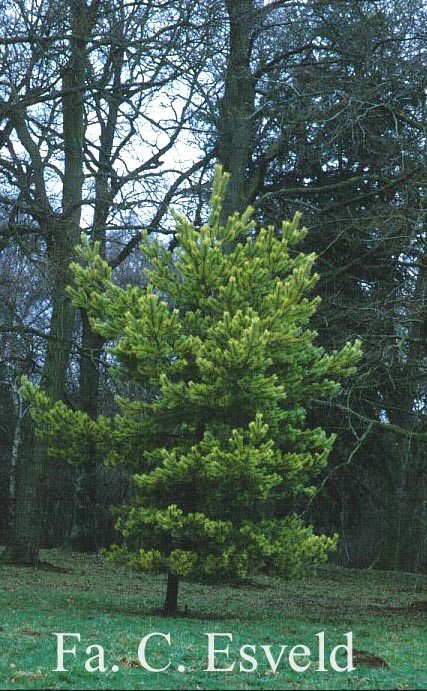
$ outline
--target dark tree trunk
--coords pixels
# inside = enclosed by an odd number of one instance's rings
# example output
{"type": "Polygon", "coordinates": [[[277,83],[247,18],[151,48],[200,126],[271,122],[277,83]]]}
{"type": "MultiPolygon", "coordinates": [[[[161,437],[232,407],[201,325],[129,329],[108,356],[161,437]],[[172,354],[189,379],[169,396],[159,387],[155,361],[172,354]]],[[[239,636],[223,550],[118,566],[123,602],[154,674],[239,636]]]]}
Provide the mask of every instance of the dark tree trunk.
{"type": "MultiPolygon", "coordinates": [[[[113,80],[114,86],[111,95],[105,94],[108,105],[108,115],[100,137],[99,165],[95,180],[95,197],[93,226],[91,235],[93,243],[100,241],[100,255],[105,258],[105,229],[113,198],[110,181],[114,176],[114,158],[112,154],[119,110],[120,100],[114,92],[121,89],[121,78],[125,52],[124,53],[125,30],[123,24],[118,22],[115,27],[118,43],[123,42],[120,50],[116,47],[111,52],[113,80]]],[[[99,518],[100,508],[97,502],[98,494],[98,479],[97,464],[93,462],[80,468],[76,491],[76,509],[71,538],[74,545],[85,551],[96,551],[103,543],[103,537],[100,533],[99,518]]],[[[81,309],[82,327],[82,350],[79,385],[80,395],[80,408],[95,420],[98,411],[98,400],[100,379],[99,360],[104,344],[104,338],[93,331],[86,311],[81,309]]]]}
{"type": "MultiPolygon", "coordinates": [[[[76,488],[75,503],[75,515],[70,538],[73,545],[84,551],[96,551],[100,545],[99,525],[97,504],[98,492],[98,482],[97,463],[91,459],[90,463],[78,469],[79,476],[76,488]]],[[[81,313],[82,323],[82,352],[80,368],[80,408],[93,418],[95,418],[98,410],[99,379],[99,359],[103,345],[103,338],[97,334],[93,332],[86,312],[82,309],[81,313]]]]}
{"type": "MultiPolygon", "coordinates": [[[[39,550],[43,541],[44,509],[48,470],[49,466],[44,441],[35,434],[34,425],[31,421],[26,439],[22,442],[19,457],[19,466],[17,476],[15,513],[10,543],[3,555],[5,561],[34,565],[39,561],[39,550]]],[[[56,280],[54,285],[58,291],[53,301],[51,329],[51,335],[46,356],[42,384],[45,391],[55,400],[63,395],[71,341],[74,315],[74,310],[64,290],[68,280],[56,280]]]]}
{"type": "MultiPolygon", "coordinates": [[[[63,93],[62,99],[64,151],[64,172],[62,216],[55,214],[49,204],[44,180],[43,163],[36,145],[23,119],[18,114],[14,122],[18,136],[28,152],[35,170],[36,190],[40,206],[46,213],[44,230],[48,246],[49,269],[52,289],[52,314],[50,328],[50,337],[46,354],[41,385],[53,400],[61,399],[64,395],[72,338],[75,310],[66,292],[67,285],[72,281],[69,265],[74,255],[74,248],[78,241],[82,202],[84,141],[84,95],[87,61],[86,44],[95,16],[84,0],[74,0],[71,4],[72,16],[71,56],[62,71],[63,93]]],[[[12,563],[36,564],[39,559],[39,550],[42,544],[44,515],[44,501],[49,466],[44,441],[33,434],[32,441],[21,450],[19,478],[16,489],[16,510],[10,545],[2,557],[12,563]]]]}
{"type": "Polygon", "coordinates": [[[169,573],[168,575],[166,597],[163,611],[166,616],[174,616],[177,612],[178,606],[178,602],[179,580],[177,576],[169,573]]]}
{"type": "MultiPolygon", "coordinates": [[[[420,388],[419,381],[414,374],[421,371],[426,354],[427,294],[427,255],[421,255],[413,301],[409,302],[412,312],[408,337],[409,346],[406,367],[402,370],[406,387],[395,388],[388,396],[388,416],[391,422],[403,429],[407,429],[407,436],[400,437],[393,447],[393,451],[387,460],[386,468],[389,486],[385,500],[385,534],[378,562],[381,568],[392,570],[399,569],[416,568],[418,555],[423,552],[423,538],[417,540],[417,528],[423,525],[425,510],[425,495],[422,491],[425,483],[424,464],[419,462],[420,451],[412,437],[417,421],[413,414],[414,401],[419,397],[420,388]],[[408,550],[411,556],[408,564],[408,550]],[[407,544],[412,545],[407,551],[407,544]]],[[[421,445],[421,455],[425,454],[421,445]]]]}
{"type": "Polygon", "coordinates": [[[27,433],[25,441],[21,440],[21,446],[19,454],[19,466],[16,478],[16,491],[15,496],[17,503],[12,522],[10,540],[2,556],[2,560],[8,563],[36,566],[39,561],[39,551],[41,540],[41,525],[40,516],[43,510],[43,477],[40,462],[41,445],[36,443],[33,423],[29,419],[27,433]]]}
{"type": "Polygon", "coordinates": [[[225,170],[231,174],[223,206],[223,215],[224,221],[235,211],[242,211],[246,209],[248,202],[246,186],[246,177],[251,158],[253,143],[255,99],[255,79],[251,71],[250,62],[252,47],[251,37],[255,28],[256,16],[254,0],[227,0],[226,4],[230,23],[230,41],[228,61],[225,79],[225,93],[220,105],[218,128],[218,157],[225,170]]]}

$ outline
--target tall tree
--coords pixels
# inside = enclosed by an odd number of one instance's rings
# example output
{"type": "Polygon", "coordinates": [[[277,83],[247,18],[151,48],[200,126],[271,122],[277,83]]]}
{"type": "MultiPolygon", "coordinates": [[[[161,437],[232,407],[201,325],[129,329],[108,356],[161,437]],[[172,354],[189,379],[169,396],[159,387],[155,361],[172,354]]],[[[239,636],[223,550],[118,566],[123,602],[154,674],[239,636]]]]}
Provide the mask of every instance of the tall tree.
{"type": "MultiPolygon", "coordinates": [[[[321,4],[308,20],[316,27],[318,49],[292,70],[282,65],[272,75],[275,95],[267,105],[272,135],[288,142],[281,155],[266,170],[257,206],[266,220],[302,209],[305,221],[317,231],[309,235],[306,249],[318,252],[318,266],[323,278],[319,290],[323,300],[316,323],[322,343],[333,347],[357,333],[363,340],[366,357],[351,391],[339,401],[334,413],[337,429],[347,428],[347,444],[338,448],[341,467],[327,487],[340,498],[338,505],[330,501],[337,513],[350,516],[349,534],[358,530],[352,559],[362,564],[373,562],[386,567],[414,567],[427,557],[422,539],[414,550],[415,525],[421,526],[425,499],[422,464],[425,370],[422,324],[425,307],[423,295],[423,218],[425,179],[425,145],[421,133],[425,131],[425,94],[422,64],[425,40],[419,31],[425,9],[422,5],[388,1],[375,3],[321,4]],[[375,542],[363,532],[362,509],[372,512],[371,526],[375,526],[375,542]],[[359,469],[342,465],[342,457],[358,462],[359,469]],[[364,545],[369,540],[373,547],[371,552],[364,545]]],[[[331,419],[330,407],[323,414],[331,419]]]]}
{"type": "MultiPolygon", "coordinates": [[[[224,3],[226,48],[222,63],[216,64],[217,104],[211,98],[204,114],[216,133],[218,158],[234,174],[235,186],[230,189],[223,216],[252,202],[259,217],[269,223],[302,210],[305,222],[315,230],[307,238],[306,251],[316,250],[323,280],[319,288],[323,301],[315,320],[323,344],[335,348],[347,338],[359,334],[364,340],[366,358],[357,380],[333,408],[336,429],[346,429],[345,443],[336,454],[364,467],[342,466],[327,489],[340,494],[342,516],[346,511],[356,525],[362,505],[376,513],[376,546],[369,556],[366,549],[356,551],[354,559],[374,559],[380,545],[384,546],[380,564],[390,566],[420,563],[420,553],[427,564],[427,553],[421,542],[411,558],[404,546],[412,543],[414,506],[418,525],[423,525],[422,458],[425,374],[423,325],[425,308],[423,294],[423,214],[425,190],[425,38],[419,28],[425,21],[425,4],[387,0],[352,2],[283,2],[261,3],[250,2],[224,3]],[[388,500],[370,501],[373,483],[388,500]],[[415,452],[414,439],[421,448],[415,452]]],[[[321,423],[323,414],[321,407],[317,415],[321,423]]]]}
{"type": "MultiPolygon", "coordinates": [[[[203,69],[203,36],[195,36],[188,22],[191,4],[172,0],[156,4],[75,0],[41,0],[31,5],[18,1],[4,4],[0,37],[2,70],[5,76],[1,86],[2,147],[0,154],[2,175],[2,201],[11,225],[23,214],[32,219],[45,243],[51,301],[46,352],[43,358],[42,387],[54,398],[64,398],[75,314],[64,288],[72,281],[69,267],[82,224],[90,228],[92,241],[100,239],[102,250],[116,268],[137,244],[138,233],[145,227],[158,229],[176,190],[203,164],[198,159],[179,172],[166,159],[181,135],[193,105],[191,94],[199,71],[203,69]],[[171,84],[183,94],[180,106],[172,103],[171,84]],[[154,117],[155,102],[165,115],[154,117]]],[[[22,450],[21,479],[17,487],[14,535],[4,558],[35,564],[42,538],[43,506],[48,466],[42,441],[36,439],[22,450]]],[[[98,382],[98,357],[103,342],[90,330],[86,316],[82,314],[83,331],[80,405],[94,415],[98,382]]]]}

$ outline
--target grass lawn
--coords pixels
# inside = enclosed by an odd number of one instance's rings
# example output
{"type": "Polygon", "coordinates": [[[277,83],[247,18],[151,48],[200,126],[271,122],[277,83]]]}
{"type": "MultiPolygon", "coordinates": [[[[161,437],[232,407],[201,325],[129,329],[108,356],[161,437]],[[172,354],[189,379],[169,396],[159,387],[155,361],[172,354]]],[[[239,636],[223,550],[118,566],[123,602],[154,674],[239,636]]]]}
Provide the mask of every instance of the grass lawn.
{"type": "MultiPolygon", "coordinates": [[[[104,562],[101,557],[68,553],[53,550],[42,553],[42,558],[67,572],[0,566],[0,689],[416,689],[427,689],[427,576],[402,573],[366,572],[329,567],[307,574],[301,581],[285,582],[260,577],[240,588],[183,584],[180,592],[181,618],[164,618],[156,613],[164,599],[165,578],[142,576],[104,562]],[[329,655],[332,648],[345,642],[344,634],[352,631],[355,672],[338,672],[330,669],[329,655]],[[233,639],[216,638],[216,648],[221,649],[229,645],[229,659],[223,654],[217,654],[216,667],[235,666],[231,672],[205,671],[208,663],[208,639],[204,633],[230,633],[233,639]],[[147,643],[147,663],[159,669],[171,662],[166,672],[151,672],[143,669],[138,659],[138,647],[142,637],[155,632],[170,634],[171,646],[158,636],[147,643]],[[64,641],[65,650],[75,646],[78,655],[64,654],[64,671],[56,672],[57,648],[54,632],[80,633],[81,641],[69,638],[64,641]],[[256,672],[244,672],[239,669],[239,648],[246,644],[256,646],[256,650],[245,650],[258,660],[256,672]],[[288,650],[298,644],[311,648],[311,656],[294,658],[300,666],[311,664],[305,672],[293,671],[289,665],[288,650]],[[85,653],[87,646],[104,646],[106,671],[86,671],[86,659],[100,652],[98,647],[85,653]],[[287,646],[275,674],[271,669],[261,645],[271,645],[270,654],[277,659],[282,644],[287,646]],[[325,632],[325,671],[318,671],[318,632],[325,632]]],[[[346,657],[341,649],[336,656],[337,663],[345,667],[346,657]]],[[[254,664],[242,659],[243,666],[250,669],[254,664]]]]}

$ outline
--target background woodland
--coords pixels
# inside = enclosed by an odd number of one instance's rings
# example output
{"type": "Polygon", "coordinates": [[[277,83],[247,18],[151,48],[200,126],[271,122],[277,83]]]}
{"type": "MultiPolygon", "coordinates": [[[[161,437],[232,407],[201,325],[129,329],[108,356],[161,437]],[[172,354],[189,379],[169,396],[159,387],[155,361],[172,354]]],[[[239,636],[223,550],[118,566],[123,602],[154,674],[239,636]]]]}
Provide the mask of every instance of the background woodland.
{"type": "Polygon", "coordinates": [[[116,285],[138,284],[146,258],[139,247],[143,231],[158,236],[172,253],[177,243],[170,206],[187,216],[199,227],[205,221],[215,162],[231,174],[223,215],[253,206],[258,223],[275,225],[299,212],[309,231],[301,249],[317,254],[315,269],[322,276],[315,289],[323,299],[313,320],[320,344],[328,350],[341,348],[345,342],[361,339],[364,356],[357,373],[332,401],[311,401],[309,422],[339,436],[316,494],[291,506],[320,532],[341,534],[336,559],[344,565],[418,571],[427,569],[426,378],[427,352],[427,248],[426,241],[427,149],[427,7],[423,0],[210,0],[91,0],[0,0],[0,541],[11,560],[35,564],[40,548],[65,545],[88,551],[109,545],[115,536],[110,507],[126,500],[130,490],[130,473],[98,464],[74,465],[47,457],[44,441],[37,436],[19,385],[23,374],[42,386],[49,396],[93,417],[114,410],[114,395],[138,396],[111,377],[104,339],[93,331],[84,308],[74,308],[65,289],[73,278],[69,269],[82,229],[111,266],[116,285]]]}

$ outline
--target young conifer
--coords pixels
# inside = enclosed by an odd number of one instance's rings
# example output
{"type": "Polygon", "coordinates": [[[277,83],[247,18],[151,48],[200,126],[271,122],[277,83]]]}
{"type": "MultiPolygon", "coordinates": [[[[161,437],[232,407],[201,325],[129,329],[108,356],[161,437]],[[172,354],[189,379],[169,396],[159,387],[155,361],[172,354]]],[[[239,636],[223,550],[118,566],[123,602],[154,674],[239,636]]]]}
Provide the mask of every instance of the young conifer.
{"type": "Polygon", "coordinates": [[[221,226],[222,201],[229,176],[216,167],[209,222],[197,229],[186,217],[174,213],[178,246],[172,255],[161,242],[144,237],[141,248],[150,264],[146,289],[131,287],[121,289],[113,284],[111,269],[85,241],[80,251],[82,263],[73,265],[75,284],[71,291],[74,302],[89,311],[93,327],[110,341],[116,376],[138,383],[143,394],[140,400],[118,399],[119,413],[111,418],[100,416],[95,422],[82,412],[72,412],[61,401],[52,406],[42,392],[26,384],[27,395],[33,400],[33,413],[50,441],[52,454],[80,460],[94,447],[105,462],[134,468],[134,490],[131,504],[120,508],[117,527],[123,536],[123,545],[113,547],[110,554],[144,571],[168,573],[165,613],[172,614],[177,608],[179,579],[239,580],[261,571],[291,577],[305,564],[322,562],[334,547],[337,539],[316,535],[287,509],[295,497],[311,493],[313,479],[326,464],[334,439],[321,429],[306,426],[306,410],[315,399],[336,395],[342,378],[352,375],[361,351],[359,343],[347,344],[339,351],[328,354],[315,342],[316,333],[307,326],[319,303],[312,291],[319,277],[311,271],[315,257],[294,251],[306,231],[300,228],[298,214],[278,231],[273,227],[257,228],[252,210],[233,215],[221,226]]]}

